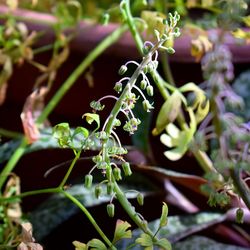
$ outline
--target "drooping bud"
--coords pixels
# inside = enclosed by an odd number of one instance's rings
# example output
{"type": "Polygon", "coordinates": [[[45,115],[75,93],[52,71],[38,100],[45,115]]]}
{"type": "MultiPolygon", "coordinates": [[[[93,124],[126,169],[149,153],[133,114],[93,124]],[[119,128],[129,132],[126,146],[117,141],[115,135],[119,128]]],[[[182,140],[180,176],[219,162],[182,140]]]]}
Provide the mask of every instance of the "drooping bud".
{"type": "Polygon", "coordinates": [[[102,192],[102,187],[99,185],[98,184],[95,188],[95,197],[98,199],[100,196],[102,192]]]}
{"type": "Polygon", "coordinates": [[[113,169],[113,174],[116,180],[118,181],[122,179],[121,172],[121,170],[117,167],[113,169]]]}
{"type": "Polygon", "coordinates": [[[109,217],[114,217],[115,212],[115,208],[114,204],[110,203],[112,204],[108,204],[107,207],[107,213],[109,217]]]}
{"type": "Polygon", "coordinates": [[[120,76],[121,75],[122,75],[126,73],[127,69],[128,69],[126,65],[122,65],[119,70],[118,72],[120,76]]]}
{"type": "Polygon", "coordinates": [[[242,224],[244,221],[244,210],[242,208],[238,208],[236,211],[236,221],[237,223],[242,224]]]}
{"type": "Polygon", "coordinates": [[[140,83],[140,87],[142,90],[146,90],[145,89],[147,85],[147,84],[146,80],[143,79],[140,83]]]}
{"type": "Polygon", "coordinates": [[[122,162],[123,173],[124,171],[125,176],[129,176],[133,174],[132,173],[129,162],[124,162],[123,164],[122,162]]]}
{"type": "Polygon", "coordinates": [[[122,83],[121,82],[117,82],[115,85],[114,90],[118,93],[120,93],[122,90],[122,83]]]}
{"type": "Polygon", "coordinates": [[[136,199],[137,197],[137,201],[139,205],[143,206],[144,202],[144,198],[143,194],[139,193],[138,192],[136,199]]]}
{"type": "Polygon", "coordinates": [[[86,176],[85,174],[85,183],[84,184],[85,188],[89,188],[87,189],[91,188],[93,179],[93,176],[91,174],[87,174],[86,176]]]}
{"type": "Polygon", "coordinates": [[[113,193],[114,184],[112,182],[108,182],[106,187],[107,189],[107,194],[110,195],[113,193]]]}
{"type": "Polygon", "coordinates": [[[148,95],[151,96],[153,96],[154,90],[153,92],[153,88],[150,84],[149,86],[147,86],[146,90],[148,95]]]}
{"type": "Polygon", "coordinates": [[[153,107],[149,102],[148,100],[144,100],[143,103],[142,101],[143,107],[146,112],[150,112],[151,109],[153,109],[153,107]]]}

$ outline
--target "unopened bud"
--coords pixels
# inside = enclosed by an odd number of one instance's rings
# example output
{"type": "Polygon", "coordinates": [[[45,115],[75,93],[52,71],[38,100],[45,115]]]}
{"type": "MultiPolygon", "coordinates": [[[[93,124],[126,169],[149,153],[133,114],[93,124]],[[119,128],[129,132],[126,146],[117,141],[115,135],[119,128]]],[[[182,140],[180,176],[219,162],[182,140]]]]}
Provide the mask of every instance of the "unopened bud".
{"type": "Polygon", "coordinates": [[[108,204],[107,207],[107,213],[109,217],[114,217],[115,212],[115,208],[114,204],[110,203],[112,204],[108,204]]]}
{"type": "Polygon", "coordinates": [[[130,164],[128,162],[124,162],[122,165],[123,171],[125,175],[125,176],[129,176],[132,175],[132,170],[131,172],[130,164]]]}
{"type": "Polygon", "coordinates": [[[91,174],[87,174],[86,176],[85,174],[85,181],[84,186],[87,188],[91,188],[93,179],[93,176],[91,174]]]}

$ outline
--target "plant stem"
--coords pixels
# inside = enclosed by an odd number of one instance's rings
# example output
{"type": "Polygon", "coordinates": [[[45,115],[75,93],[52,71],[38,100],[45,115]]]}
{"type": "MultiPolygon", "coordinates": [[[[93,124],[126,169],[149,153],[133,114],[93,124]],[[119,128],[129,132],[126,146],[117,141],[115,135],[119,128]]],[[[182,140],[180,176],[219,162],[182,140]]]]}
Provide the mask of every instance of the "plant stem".
{"type": "Polygon", "coordinates": [[[134,208],[128,200],[125,195],[121,190],[119,187],[119,186],[114,180],[114,190],[116,194],[116,197],[122,206],[129,216],[140,229],[141,229],[153,239],[153,238],[157,240],[157,238],[155,237],[153,232],[146,226],[145,225],[142,219],[139,217],[134,208]]]}
{"type": "MultiPolygon", "coordinates": [[[[125,25],[118,28],[101,42],[97,46],[96,48],[91,51],[91,52],[82,62],[72,73],[68,78],[62,85],[61,87],[55,94],[46,106],[38,118],[36,122],[40,125],[46,119],[56,106],[63,97],[72,86],[85,69],[87,69],[92,62],[105,50],[120,38],[123,33],[127,30],[127,26],[125,25]]],[[[21,145],[18,147],[4,168],[1,173],[0,180],[0,192],[9,174],[14,168],[18,161],[22,156],[25,152],[25,149],[27,145],[26,139],[23,136],[21,145]]]]}
{"type": "Polygon", "coordinates": [[[68,169],[66,174],[61,182],[59,186],[61,188],[63,188],[67,181],[75,165],[81,154],[81,150],[79,150],[75,156],[75,157],[71,163],[69,169],[68,169]]]}
{"type": "Polygon", "coordinates": [[[250,211],[250,195],[249,188],[241,178],[240,173],[241,175],[241,170],[236,166],[232,169],[230,169],[230,174],[233,181],[234,185],[239,193],[241,198],[242,198],[244,202],[250,211]]]}
{"type": "MultiPolygon", "coordinates": [[[[205,152],[195,148],[192,151],[193,154],[201,167],[204,171],[205,173],[209,173],[211,172],[219,174],[217,170],[214,167],[212,162],[208,156],[205,152]]],[[[220,174],[220,179],[223,180],[223,178],[220,174]]]]}
{"type": "Polygon", "coordinates": [[[124,0],[123,2],[124,4],[120,7],[122,7],[124,11],[122,11],[123,16],[129,27],[129,29],[133,37],[136,42],[136,44],[137,48],[141,55],[142,53],[143,55],[143,41],[140,36],[135,23],[132,15],[130,9],[130,1],[128,0],[124,0]]]}
{"type": "Polygon", "coordinates": [[[111,249],[115,250],[116,249],[113,245],[112,243],[103,232],[99,226],[97,224],[95,220],[89,212],[83,205],[82,203],[73,196],[70,194],[64,191],[60,191],[69,199],[77,206],[81,209],[92,224],[96,230],[102,238],[110,248],[111,249]]]}
{"type": "Polygon", "coordinates": [[[8,138],[18,138],[22,137],[22,134],[18,132],[12,131],[7,130],[3,128],[0,128],[0,135],[1,135],[8,138]]]}
{"type": "Polygon", "coordinates": [[[175,82],[173,76],[170,66],[168,53],[164,51],[160,54],[161,56],[161,60],[163,68],[163,71],[167,81],[173,86],[175,86],[175,82]]]}
{"type": "Polygon", "coordinates": [[[19,199],[24,198],[30,196],[42,194],[51,193],[59,193],[63,190],[61,188],[57,187],[56,188],[52,188],[42,189],[30,191],[24,192],[18,195],[14,195],[10,197],[0,197],[0,203],[3,202],[10,202],[14,200],[15,199],[19,199]]]}
{"type": "Polygon", "coordinates": [[[1,172],[0,179],[0,193],[3,186],[9,175],[12,171],[17,163],[24,153],[26,148],[27,142],[26,138],[24,137],[23,137],[19,146],[14,153],[6,165],[1,172]]]}
{"type": "Polygon", "coordinates": [[[37,123],[42,123],[49,115],[60,101],[63,97],[76,81],[83,72],[83,71],[87,69],[92,62],[110,46],[120,38],[123,33],[127,30],[127,26],[123,25],[117,29],[107,37],[100,43],[99,43],[95,49],[93,49],[90,53],[82,62],[72,73],[68,78],[57,91],[53,97],[46,106],[45,108],[37,120],[37,123]]]}

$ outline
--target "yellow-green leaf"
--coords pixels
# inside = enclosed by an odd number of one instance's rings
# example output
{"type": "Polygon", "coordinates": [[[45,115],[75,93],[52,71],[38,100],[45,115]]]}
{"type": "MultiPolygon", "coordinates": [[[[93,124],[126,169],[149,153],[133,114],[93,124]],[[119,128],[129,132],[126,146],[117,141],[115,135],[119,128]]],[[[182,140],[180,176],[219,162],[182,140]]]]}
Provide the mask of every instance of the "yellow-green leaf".
{"type": "Polygon", "coordinates": [[[132,237],[132,233],[131,230],[128,230],[131,226],[128,222],[120,220],[118,220],[116,224],[115,232],[114,233],[114,237],[112,243],[114,244],[118,241],[125,238],[130,238],[132,237]]]}
{"type": "Polygon", "coordinates": [[[181,95],[178,91],[174,91],[172,95],[165,101],[160,110],[156,120],[156,125],[152,133],[154,134],[152,135],[158,135],[165,129],[168,124],[174,122],[177,117],[179,113],[181,107],[182,99],[181,95]]]}

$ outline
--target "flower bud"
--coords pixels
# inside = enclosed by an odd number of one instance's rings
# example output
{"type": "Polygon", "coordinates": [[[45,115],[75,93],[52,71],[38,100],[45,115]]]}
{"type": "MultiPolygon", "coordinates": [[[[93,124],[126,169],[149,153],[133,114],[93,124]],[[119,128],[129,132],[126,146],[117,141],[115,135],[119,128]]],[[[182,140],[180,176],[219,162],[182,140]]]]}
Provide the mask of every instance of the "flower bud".
{"type": "Polygon", "coordinates": [[[149,102],[148,100],[144,100],[142,103],[143,107],[146,112],[150,112],[150,109],[153,109],[153,107],[149,102]]]}
{"type": "Polygon", "coordinates": [[[122,162],[123,173],[124,171],[125,176],[129,176],[133,174],[132,173],[129,162],[124,162],[123,164],[122,162]]]}
{"type": "Polygon", "coordinates": [[[113,174],[116,180],[118,181],[122,179],[121,172],[121,170],[117,167],[113,169],[113,174]]]}
{"type": "Polygon", "coordinates": [[[97,168],[100,169],[106,169],[107,167],[107,163],[104,161],[100,162],[97,163],[97,168]]]}
{"type": "Polygon", "coordinates": [[[107,207],[107,213],[109,217],[114,217],[115,212],[115,208],[114,204],[110,203],[112,204],[108,204],[107,207]]]}
{"type": "Polygon", "coordinates": [[[146,88],[147,84],[146,80],[143,79],[140,83],[140,88],[143,90],[146,88]]]}
{"type": "Polygon", "coordinates": [[[170,54],[174,54],[175,52],[175,51],[172,47],[168,47],[167,49],[166,47],[166,51],[170,54]]]}
{"type": "Polygon", "coordinates": [[[154,90],[153,92],[153,88],[150,84],[149,86],[147,86],[146,90],[148,95],[151,96],[153,96],[154,90]]]}
{"type": "Polygon", "coordinates": [[[93,176],[91,174],[87,174],[86,176],[85,174],[85,183],[84,184],[85,188],[89,188],[87,189],[91,188],[93,179],[93,176]]]}
{"type": "Polygon", "coordinates": [[[126,73],[127,69],[128,69],[126,65],[122,65],[119,70],[118,72],[120,76],[121,75],[122,75],[126,73]]]}
{"type": "Polygon", "coordinates": [[[144,196],[140,193],[138,193],[137,198],[136,196],[138,204],[142,206],[144,203],[144,196]]]}
{"type": "Polygon", "coordinates": [[[100,196],[102,192],[102,187],[99,185],[98,184],[95,188],[95,197],[98,199],[100,196]]]}
{"type": "Polygon", "coordinates": [[[112,173],[112,169],[110,165],[108,164],[106,168],[106,177],[109,182],[111,179],[112,173]]]}
{"type": "Polygon", "coordinates": [[[120,126],[121,125],[121,121],[120,120],[116,118],[114,121],[114,126],[120,126]]]}
{"type": "Polygon", "coordinates": [[[117,82],[115,85],[114,90],[118,93],[120,93],[122,90],[122,83],[121,82],[117,82]]]}
{"type": "Polygon", "coordinates": [[[97,164],[98,163],[102,161],[102,159],[101,155],[97,155],[92,157],[92,161],[97,164]]]}
{"type": "Polygon", "coordinates": [[[107,25],[109,21],[110,17],[111,16],[107,13],[105,13],[101,16],[100,23],[103,25],[107,25]]]}
{"type": "Polygon", "coordinates": [[[114,184],[112,182],[108,182],[106,187],[107,189],[107,194],[110,195],[113,193],[114,184]]]}
{"type": "Polygon", "coordinates": [[[244,210],[242,208],[238,208],[236,211],[236,221],[237,223],[242,224],[244,221],[244,210]]]}

